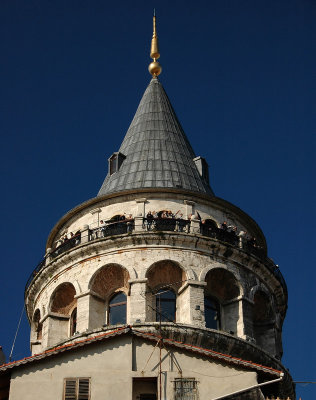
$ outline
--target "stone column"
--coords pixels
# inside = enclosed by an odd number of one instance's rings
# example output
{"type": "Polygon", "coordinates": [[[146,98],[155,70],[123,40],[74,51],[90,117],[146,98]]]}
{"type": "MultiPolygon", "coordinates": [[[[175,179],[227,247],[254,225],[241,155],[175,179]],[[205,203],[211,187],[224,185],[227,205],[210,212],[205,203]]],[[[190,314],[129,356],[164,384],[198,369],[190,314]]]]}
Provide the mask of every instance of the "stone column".
{"type": "Polygon", "coordinates": [[[85,243],[89,242],[89,225],[83,225],[83,227],[81,231],[81,243],[85,243]]]}
{"type": "Polygon", "coordinates": [[[68,315],[64,315],[50,312],[43,317],[42,321],[43,325],[42,344],[42,349],[56,345],[59,341],[66,340],[69,336],[69,321],[70,317],[68,315]]]}
{"type": "Polygon", "coordinates": [[[77,300],[77,331],[82,332],[102,327],[106,322],[105,320],[106,310],[105,300],[100,296],[96,293],[92,291],[88,291],[75,296],[77,300]]]}
{"type": "Polygon", "coordinates": [[[228,332],[233,331],[237,336],[252,342],[254,337],[253,330],[253,302],[247,298],[239,296],[238,298],[232,300],[225,303],[224,307],[224,321],[225,325],[224,329],[228,332]]]}
{"type": "Polygon", "coordinates": [[[135,232],[144,231],[145,231],[145,227],[143,221],[144,216],[145,218],[145,208],[146,198],[140,198],[135,200],[137,204],[137,210],[136,215],[134,218],[134,228],[135,232]]]}
{"type": "MultiPolygon", "coordinates": [[[[48,347],[48,343],[49,325],[48,316],[47,314],[42,318],[43,319],[39,322],[42,323],[42,337],[41,342],[42,348],[43,350],[47,348],[48,347]]],[[[33,352],[33,347],[32,349],[32,354],[33,352]]]]}
{"type": "Polygon", "coordinates": [[[236,336],[244,338],[244,331],[242,311],[241,302],[241,297],[238,297],[231,300],[225,301],[227,302],[222,303],[221,310],[221,329],[236,336]]]}
{"type": "Polygon", "coordinates": [[[128,281],[130,285],[130,300],[128,313],[127,318],[127,322],[131,324],[136,323],[141,323],[146,322],[147,316],[146,308],[147,304],[146,299],[147,298],[146,293],[147,283],[148,279],[147,278],[143,279],[133,279],[128,281]]]}
{"type": "Polygon", "coordinates": [[[134,231],[137,232],[145,231],[146,229],[144,224],[143,217],[141,216],[136,216],[134,219],[134,231]]]}
{"type": "Polygon", "coordinates": [[[196,216],[192,215],[191,220],[190,229],[190,233],[200,233],[200,220],[194,217],[196,216]]]}
{"type": "Polygon", "coordinates": [[[94,228],[98,228],[99,226],[100,215],[101,209],[99,208],[97,208],[92,210],[91,209],[90,214],[95,216],[94,219],[93,223],[92,224],[92,228],[91,226],[92,230],[94,228]]]}
{"type": "Polygon", "coordinates": [[[194,211],[195,202],[187,200],[184,200],[184,204],[186,205],[186,213],[185,218],[188,219],[189,215],[194,215],[195,209],[194,211]]]}
{"type": "Polygon", "coordinates": [[[135,199],[135,200],[137,204],[137,212],[136,216],[140,216],[145,217],[145,204],[147,199],[145,198],[138,198],[140,199],[135,199]]]}
{"type": "Polygon", "coordinates": [[[177,322],[190,324],[201,327],[205,327],[204,306],[204,289],[207,283],[193,280],[189,280],[178,290],[177,309],[177,322]]]}
{"type": "Polygon", "coordinates": [[[227,332],[247,340],[251,342],[254,341],[253,328],[253,302],[245,297],[240,296],[222,304],[222,328],[227,332]]]}

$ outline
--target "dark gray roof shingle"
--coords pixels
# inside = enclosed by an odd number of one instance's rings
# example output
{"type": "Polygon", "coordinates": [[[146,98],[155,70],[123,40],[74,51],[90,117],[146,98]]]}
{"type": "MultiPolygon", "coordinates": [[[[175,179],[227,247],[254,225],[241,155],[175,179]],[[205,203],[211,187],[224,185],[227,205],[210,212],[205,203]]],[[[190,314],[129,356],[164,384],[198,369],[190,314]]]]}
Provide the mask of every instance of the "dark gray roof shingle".
{"type": "Polygon", "coordinates": [[[179,188],[191,191],[205,193],[212,195],[213,193],[206,179],[201,176],[193,160],[196,156],[181,126],[165,91],[157,78],[153,78],[147,88],[119,150],[125,157],[118,171],[112,174],[108,173],[97,196],[133,189],[148,188],[179,188]]]}

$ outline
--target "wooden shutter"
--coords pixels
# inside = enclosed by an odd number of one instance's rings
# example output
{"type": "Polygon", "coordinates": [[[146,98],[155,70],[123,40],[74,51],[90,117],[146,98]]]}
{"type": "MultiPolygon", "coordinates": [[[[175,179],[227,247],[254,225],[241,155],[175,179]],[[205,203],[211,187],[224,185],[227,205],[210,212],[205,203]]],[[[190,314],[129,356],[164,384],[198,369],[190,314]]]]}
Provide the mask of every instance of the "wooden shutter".
{"type": "Polygon", "coordinates": [[[65,378],[64,389],[64,396],[63,400],[90,400],[90,378],[67,378],[66,380],[65,378]]]}
{"type": "Polygon", "coordinates": [[[64,391],[64,400],[77,400],[76,391],[76,379],[67,379],[65,380],[64,391]]]}
{"type": "Polygon", "coordinates": [[[78,396],[78,400],[89,400],[90,396],[90,379],[86,378],[80,378],[79,381],[78,396]]]}

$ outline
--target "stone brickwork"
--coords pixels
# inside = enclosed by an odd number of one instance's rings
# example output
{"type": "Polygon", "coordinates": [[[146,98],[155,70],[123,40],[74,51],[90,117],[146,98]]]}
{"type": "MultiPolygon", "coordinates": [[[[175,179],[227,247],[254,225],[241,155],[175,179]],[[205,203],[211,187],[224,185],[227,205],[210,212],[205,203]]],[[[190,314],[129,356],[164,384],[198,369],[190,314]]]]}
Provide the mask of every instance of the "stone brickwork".
{"type": "Polygon", "coordinates": [[[77,306],[76,337],[109,324],[109,301],[114,292],[124,292],[127,297],[126,323],[130,324],[156,321],[156,302],[155,291],[164,286],[176,292],[176,323],[205,328],[205,316],[204,297],[209,294],[220,302],[220,330],[227,333],[255,343],[274,356],[280,357],[282,352],[279,333],[286,306],[286,298],[278,282],[265,268],[264,261],[256,259],[237,247],[233,248],[214,239],[204,237],[194,231],[194,222],[199,228],[199,219],[192,220],[192,232],[148,232],[142,218],[148,211],[170,209],[175,213],[179,210],[185,214],[198,213],[203,218],[211,218],[218,224],[225,220],[257,235],[261,243],[265,244],[263,235],[251,219],[233,209],[216,206],[210,201],[196,197],[192,200],[179,199],[179,194],[169,193],[164,200],[157,195],[133,199],[126,195],[107,199],[100,198],[99,204],[88,205],[57,225],[50,236],[47,246],[52,248],[61,235],[81,229],[82,239],[79,245],[56,257],[47,259],[45,268],[39,272],[28,289],[26,296],[28,314],[31,321],[40,314],[40,321],[32,324],[31,343],[33,354],[67,340],[73,340],[70,334],[71,312],[77,306]],[[139,215],[139,228],[128,234],[122,234],[109,237],[98,237],[89,242],[89,233],[100,221],[124,212],[128,214],[139,215]],[[257,292],[266,295],[273,311],[269,321],[264,321],[264,331],[254,316],[254,310],[260,308],[257,292]],[[41,338],[35,337],[35,331],[39,323],[42,327],[41,338]]]}

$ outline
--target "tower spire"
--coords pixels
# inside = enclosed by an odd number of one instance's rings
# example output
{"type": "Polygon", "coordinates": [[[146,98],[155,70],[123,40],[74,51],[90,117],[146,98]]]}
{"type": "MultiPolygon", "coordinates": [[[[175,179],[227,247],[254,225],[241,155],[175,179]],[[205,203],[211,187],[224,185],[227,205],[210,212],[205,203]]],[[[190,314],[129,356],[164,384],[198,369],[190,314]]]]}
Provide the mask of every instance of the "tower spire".
{"type": "Polygon", "coordinates": [[[156,15],[155,10],[154,8],[153,23],[153,34],[151,43],[151,47],[150,56],[153,60],[149,66],[148,69],[151,75],[155,78],[161,73],[162,69],[159,63],[157,60],[160,56],[158,43],[158,39],[156,29],[156,15]]]}

